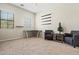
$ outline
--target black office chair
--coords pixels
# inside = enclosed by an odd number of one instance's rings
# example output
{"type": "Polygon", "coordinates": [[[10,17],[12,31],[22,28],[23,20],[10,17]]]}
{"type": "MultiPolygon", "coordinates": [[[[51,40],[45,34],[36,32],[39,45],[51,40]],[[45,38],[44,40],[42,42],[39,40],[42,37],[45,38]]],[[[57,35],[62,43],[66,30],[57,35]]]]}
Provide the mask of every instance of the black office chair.
{"type": "Polygon", "coordinates": [[[45,36],[45,39],[49,40],[53,40],[53,32],[54,34],[53,30],[45,30],[45,34],[44,32],[45,36]]]}

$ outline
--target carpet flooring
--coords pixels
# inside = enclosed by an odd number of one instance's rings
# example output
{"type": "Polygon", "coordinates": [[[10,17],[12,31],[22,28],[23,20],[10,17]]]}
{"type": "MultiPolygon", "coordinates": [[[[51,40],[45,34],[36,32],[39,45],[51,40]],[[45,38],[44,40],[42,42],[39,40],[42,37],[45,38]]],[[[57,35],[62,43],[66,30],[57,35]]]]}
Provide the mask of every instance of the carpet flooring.
{"type": "Polygon", "coordinates": [[[71,46],[67,44],[63,43],[61,43],[53,41],[45,40],[41,38],[29,38],[27,39],[22,39],[12,40],[8,41],[0,42],[0,55],[78,55],[79,53],[79,47],[74,48],[71,46]]]}

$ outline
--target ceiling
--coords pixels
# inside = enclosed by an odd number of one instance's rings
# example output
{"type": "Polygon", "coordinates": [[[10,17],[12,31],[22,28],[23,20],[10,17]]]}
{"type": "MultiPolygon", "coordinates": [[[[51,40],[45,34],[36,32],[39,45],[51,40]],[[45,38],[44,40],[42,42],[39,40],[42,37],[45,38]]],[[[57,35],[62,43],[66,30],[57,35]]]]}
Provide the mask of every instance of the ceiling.
{"type": "Polygon", "coordinates": [[[12,3],[12,4],[22,8],[32,12],[35,13],[37,13],[43,10],[44,10],[48,9],[52,7],[52,3],[12,3]]]}

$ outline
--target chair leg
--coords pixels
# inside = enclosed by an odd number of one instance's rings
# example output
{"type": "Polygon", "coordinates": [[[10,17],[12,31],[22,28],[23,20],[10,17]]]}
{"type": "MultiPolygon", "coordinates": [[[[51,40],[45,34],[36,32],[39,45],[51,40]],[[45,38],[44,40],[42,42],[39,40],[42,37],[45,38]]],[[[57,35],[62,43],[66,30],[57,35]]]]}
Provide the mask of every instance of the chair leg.
{"type": "Polygon", "coordinates": [[[72,45],[74,49],[76,46],[75,40],[72,40],[72,45]]]}
{"type": "Polygon", "coordinates": [[[76,46],[73,42],[73,46],[75,49],[76,46]]]}
{"type": "Polygon", "coordinates": [[[77,46],[74,45],[73,47],[75,48],[77,46]]]}

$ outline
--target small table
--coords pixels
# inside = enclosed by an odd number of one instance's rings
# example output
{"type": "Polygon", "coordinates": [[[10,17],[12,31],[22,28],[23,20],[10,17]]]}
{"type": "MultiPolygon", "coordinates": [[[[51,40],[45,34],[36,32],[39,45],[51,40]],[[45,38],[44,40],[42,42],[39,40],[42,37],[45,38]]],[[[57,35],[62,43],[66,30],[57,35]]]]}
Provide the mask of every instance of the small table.
{"type": "Polygon", "coordinates": [[[64,34],[60,34],[56,33],[55,35],[54,33],[53,39],[57,41],[61,41],[63,44],[64,40],[64,34]]]}
{"type": "Polygon", "coordinates": [[[56,34],[56,38],[57,40],[62,42],[63,44],[64,38],[64,34],[56,34]]]}

